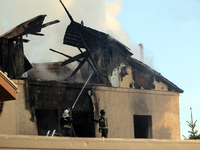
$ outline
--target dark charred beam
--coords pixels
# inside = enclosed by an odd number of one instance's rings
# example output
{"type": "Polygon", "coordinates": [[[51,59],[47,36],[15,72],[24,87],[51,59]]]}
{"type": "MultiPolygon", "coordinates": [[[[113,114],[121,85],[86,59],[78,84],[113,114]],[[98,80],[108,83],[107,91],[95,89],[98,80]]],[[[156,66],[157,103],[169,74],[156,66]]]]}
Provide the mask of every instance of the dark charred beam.
{"type": "Polygon", "coordinates": [[[27,43],[31,40],[26,39],[23,39],[23,42],[27,43]]]}
{"type": "Polygon", "coordinates": [[[76,26],[76,24],[72,22],[80,37],[82,42],[83,42],[84,45],[87,53],[91,60],[94,66],[95,70],[94,70],[97,74],[102,82],[105,84],[106,84],[105,80],[104,80],[103,76],[98,69],[98,68],[95,62],[92,57],[88,47],[82,36],[82,34],[81,34],[76,26]]]}
{"type": "MultiPolygon", "coordinates": [[[[74,23],[75,23],[78,29],[79,24],[74,22],[73,23],[71,22],[71,24],[69,25],[65,34],[63,43],[69,45],[76,47],[77,44],[80,48],[85,48],[85,47],[80,37],[78,31],[77,33],[76,29],[73,24],[74,23]]],[[[88,34],[88,32],[85,27],[82,27],[82,25],[80,25],[83,30],[82,29],[81,33],[83,36],[84,40],[87,44],[88,47],[92,47],[90,46],[93,45],[95,41],[94,40],[94,36],[93,38],[91,34],[88,34]]]]}
{"type": "MultiPolygon", "coordinates": [[[[65,54],[52,49],[48,49],[54,52],[62,55],[68,58],[73,58],[70,56],[65,54]]],[[[78,60],[76,61],[80,62],[82,61],[78,60]]]]}
{"type": "MultiPolygon", "coordinates": [[[[78,32],[77,34],[77,31],[73,30],[75,28],[70,28],[72,29],[68,29],[67,36],[72,37],[69,39],[77,40],[75,39],[79,40],[80,39],[79,34],[77,37],[78,32]]],[[[84,34],[84,39],[86,43],[93,42],[93,40],[91,41],[90,37],[91,39],[91,36],[85,35],[84,34]]],[[[95,37],[95,36],[94,35],[94,37],[95,37]]]]}
{"type": "MultiPolygon", "coordinates": [[[[62,66],[66,65],[75,61],[77,61],[85,56],[83,54],[79,54],[67,60],[62,62],[61,66],[62,66]]],[[[85,52],[84,51],[84,53],[85,53],[85,52]]]]}
{"type": "Polygon", "coordinates": [[[87,57],[85,57],[78,66],[69,77],[69,78],[73,77],[76,73],[83,65],[86,61],[87,59],[87,57]]]}
{"type": "Polygon", "coordinates": [[[14,75],[9,77],[13,78],[16,78],[16,68],[14,62],[14,60],[12,54],[10,54],[11,61],[13,70],[15,72],[12,72],[12,75],[14,75]]]}
{"type": "Polygon", "coordinates": [[[23,32],[23,35],[28,34],[32,34],[36,33],[41,32],[42,26],[43,25],[38,25],[36,26],[35,26],[31,28],[26,30],[24,34],[23,32]]]}
{"type": "Polygon", "coordinates": [[[72,17],[64,5],[61,0],[60,1],[66,12],[72,23],[80,37],[82,42],[83,42],[84,45],[87,53],[88,53],[88,55],[90,58],[94,66],[95,70],[101,81],[105,84],[106,84],[105,80],[104,80],[103,76],[98,69],[98,68],[95,62],[92,57],[88,47],[82,36],[82,35],[76,26],[76,23],[75,25],[74,21],[72,17]]]}
{"type": "Polygon", "coordinates": [[[64,8],[67,14],[71,21],[74,21],[72,17],[64,5],[61,0],[60,1],[60,2],[64,8]]]}
{"type": "MultiPolygon", "coordinates": [[[[31,29],[40,25],[42,25],[43,22],[45,17],[47,16],[45,15],[40,15],[38,16],[33,18],[27,21],[22,23],[9,31],[2,35],[0,37],[3,37],[8,39],[11,40],[14,38],[15,38],[25,35],[29,34],[28,30],[32,31],[31,30],[31,29]]],[[[41,30],[40,28],[39,32],[41,30]]],[[[38,31],[33,31],[36,32],[38,31]]]]}
{"type": "Polygon", "coordinates": [[[14,60],[14,56],[16,56],[14,54],[15,50],[15,46],[14,42],[10,42],[8,52],[9,55],[8,60],[8,65],[9,63],[8,68],[8,77],[11,78],[16,78],[16,68],[14,60]]]}
{"type": "Polygon", "coordinates": [[[82,54],[83,54],[86,59],[87,56],[87,61],[88,63],[97,74],[98,75],[97,71],[88,59],[88,56],[85,54],[88,54],[81,51],[83,50],[79,49],[81,48],[77,46],[77,47],[82,54]]]}
{"type": "Polygon", "coordinates": [[[42,25],[41,24],[33,26],[33,27],[27,29],[23,29],[26,30],[21,34],[23,35],[27,34],[31,34],[36,35],[43,36],[45,35],[37,32],[41,32],[41,29],[53,24],[60,22],[59,20],[56,20],[42,25]]]}
{"type": "Polygon", "coordinates": [[[33,35],[43,36],[45,35],[40,33],[34,32],[36,33],[29,33],[33,35]]]}
{"type": "Polygon", "coordinates": [[[25,72],[31,69],[32,67],[33,69],[33,67],[24,54],[24,65],[25,63],[24,70],[25,72]]]}
{"type": "Polygon", "coordinates": [[[81,53],[82,54],[85,56],[85,55],[79,46],[77,44],[77,47],[81,53]]]}
{"type": "Polygon", "coordinates": [[[36,33],[37,35],[37,32],[41,32],[41,29],[53,24],[61,22],[59,20],[55,20],[44,24],[40,24],[35,26],[31,28],[26,30],[26,33],[32,34],[36,33]]]}
{"type": "Polygon", "coordinates": [[[22,75],[25,71],[23,70],[25,70],[24,67],[24,55],[23,40],[21,35],[16,42],[14,49],[14,60],[16,71],[16,77],[14,78],[19,79],[20,79],[22,75]]]}
{"type": "Polygon", "coordinates": [[[7,62],[9,61],[7,61],[8,55],[8,48],[9,50],[8,45],[8,39],[4,38],[0,38],[0,64],[3,69],[3,72],[6,71],[6,70],[8,66],[7,62]]]}
{"type": "Polygon", "coordinates": [[[41,28],[44,28],[48,26],[53,24],[61,22],[59,20],[55,20],[50,22],[49,22],[42,25],[41,24],[41,28]]]}

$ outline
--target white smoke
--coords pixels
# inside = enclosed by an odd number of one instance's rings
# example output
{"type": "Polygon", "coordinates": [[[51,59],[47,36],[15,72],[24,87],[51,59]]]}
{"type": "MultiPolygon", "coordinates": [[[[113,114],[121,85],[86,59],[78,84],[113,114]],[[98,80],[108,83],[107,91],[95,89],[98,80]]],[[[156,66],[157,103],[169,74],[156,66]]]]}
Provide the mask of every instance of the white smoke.
{"type": "MultiPolygon", "coordinates": [[[[67,45],[63,45],[63,40],[64,34],[68,25],[69,25],[70,21],[66,13],[59,0],[20,0],[12,1],[14,0],[0,0],[0,18],[1,22],[0,29],[0,35],[8,31],[19,24],[32,18],[38,15],[46,14],[47,16],[44,21],[44,23],[55,20],[60,20],[60,23],[49,26],[43,29],[41,33],[45,33],[45,36],[36,36],[30,35],[27,37],[23,37],[32,41],[24,45],[25,54],[29,61],[35,63],[57,61],[61,61],[67,58],[66,57],[48,50],[51,48],[66,54],[73,56],[78,53],[79,53],[78,49],[67,45]]],[[[85,26],[90,27],[95,29],[109,34],[129,47],[131,46],[130,41],[128,37],[126,32],[122,28],[122,24],[115,18],[120,14],[122,7],[122,0],[116,0],[111,1],[103,0],[62,0],[62,1],[68,10],[75,21],[80,22],[83,20],[85,26]]]]}

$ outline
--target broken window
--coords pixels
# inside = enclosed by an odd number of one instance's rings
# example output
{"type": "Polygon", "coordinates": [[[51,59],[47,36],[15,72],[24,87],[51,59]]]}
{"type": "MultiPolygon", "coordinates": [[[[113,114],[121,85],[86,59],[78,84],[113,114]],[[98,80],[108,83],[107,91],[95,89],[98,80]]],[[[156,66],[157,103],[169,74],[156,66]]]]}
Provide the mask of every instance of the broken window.
{"type": "Polygon", "coordinates": [[[134,128],[135,138],[152,138],[152,116],[140,115],[134,115],[134,128]]]}

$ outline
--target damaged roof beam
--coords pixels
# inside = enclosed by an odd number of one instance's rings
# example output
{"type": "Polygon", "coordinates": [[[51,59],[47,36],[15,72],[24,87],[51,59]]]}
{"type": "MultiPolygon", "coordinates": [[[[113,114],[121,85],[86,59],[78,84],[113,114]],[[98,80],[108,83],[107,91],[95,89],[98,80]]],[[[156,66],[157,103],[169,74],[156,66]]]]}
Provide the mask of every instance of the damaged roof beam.
{"type": "Polygon", "coordinates": [[[81,40],[83,43],[88,54],[88,55],[90,58],[94,66],[94,68],[96,68],[94,71],[96,72],[100,79],[105,85],[106,83],[102,75],[98,69],[96,64],[92,57],[91,56],[91,52],[90,54],[89,49],[82,36],[80,32],[76,26],[72,17],[64,5],[61,0],[60,1],[66,12],[71,21],[79,35],[81,39],[81,40]]]}
{"type": "Polygon", "coordinates": [[[79,58],[80,59],[84,57],[82,54],[79,54],[75,56],[70,58],[67,60],[63,62],[62,62],[61,66],[62,66],[66,65],[75,61],[79,61],[80,62],[79,58]]]}
{"type": "Polygon", "coordinates": [[[48,26],[53,24],[61,22],[59,20],[55,20],[50,22],[49,22],[42,25],[41,24],[41,28],[44,28],[48,26]]]}
{"type": "Polygon", "coordinates": [[[83,38],[81,34],[75,24],[75,23],[72,22],[80,37],[82,42],[83,42],[84,45],[87,53],[91,60],[94,66],[95,70],[94,70],[97,74],[102,82],[105,84],[106,84],[105,80],[103,79],[102,75],[98,69],[96,64],[92,57],[88,47],[83,38]]]}
{"type": "MultiPolygon", "coordinates": [[[[73,57],[70,56],[65,54],[52,49],[48,49],[50,50],[57,53],[62,55],[70,59],[73,57]]],[[[76,60],[76,61],[81,62],[80,60],[76,60]]],[[[61,64],[61,66],[62,66],[62,65],[61,64]]]]}
{"type": "Polygon", "coordinates": [[[60,1],[60,2],[64,8],[68,16],[72,22],[74,21],[72,17],[64,5],[61,0],[60,1]]]}
{"type": "MultiPolygon", "coordinates": [[[[92,67],[92,69],[96,72],[100,79],[101,79],[101,78],[98,73],[98,72],[88,59],[87,60],[88,64],[92,67]]],[[[81,51],[83,50],[79,49],[81,48],[77,46],[80,52],[86,57],[87,57],[85,53],[81,51]]]]}
{"type": "Polygon", "coordinates": [[[53,21],[42,25],[33,26],[35,27],[28,29],[27,30],[26,32],[30,34],[36,35],[40,35],[38,34],[43,35],[39,33],[37,32],[41,32],[41,29],[53,24],[61,22],[58,20],[53,21]]]}
{"type": "Polygon", "coordinates": [[[37,32],[33,33],[29,33],[33,35],[43,36],[45,35],[37,32]]]}
{"type": "Polygon", "coordinates": [[[72,73],[69,77],[69,78],[73,77],[76,73],[83,65],[86,61],[87,59],[87,57],[85,57],[78,66],[72,73]]]}

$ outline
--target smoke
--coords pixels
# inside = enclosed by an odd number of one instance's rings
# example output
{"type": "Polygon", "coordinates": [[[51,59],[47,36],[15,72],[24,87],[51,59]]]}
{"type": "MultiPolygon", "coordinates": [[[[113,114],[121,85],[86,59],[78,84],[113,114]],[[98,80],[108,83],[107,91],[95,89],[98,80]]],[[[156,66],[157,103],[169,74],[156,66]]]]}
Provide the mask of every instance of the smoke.
{"type": "MultiPolygon", "coordinates": [[[[67,15],[64,9],[59,0],[28,0],[19,0],[15,1],[11,0],[0,0],[0,19],[1,23],[0,28],[0,35],[1,35],[25,21],[26,21],[36,16],[45,14],[47,15],[44,21],[46,23],[55,20],[60,20],[60,22],[42,29],[41,34],[42,32],[45,36],[28,35],[28,37],[24,36],[23,38],[31,40],[29,43],[24,43],[24,52],[26,56],[31,63],[36,63],[53,62],[62,61],[69,58],[56,53],[49,50],[51,48],[58,51],[71,56],[78,55],[79,51],[77,48],[63,44],[63,40],[65,32],[67,27],[70,23],[70,20],[67,15]]],[[[132,44],[128,36],[127,32],[123,30],[123,25],[116,19],[120,14],[123,5],[122,0],[80,0],[62,0],[63,3],[68,10],[75,21],[80,23],[83,20],[85,26],[104,32],[110,35],[131,49],[131,51],[134,55],[135,59],[139,57],[137,44],[132,44]]],[[[73,67],[77,66],[75,63],[73,67]]]]}
{"type": "Polygon", "coordinates": [[[69,68],[73,68],[72,64],[68,64],[67,66],[60,67],[61,63],[62,62],[50,62],[48,63],[32,63],[33,67],[34,68],[30,70],[22,76],[25,78],[27,77],[31,78],[47,80],[55,80],[60,81],[67,80],[71,80],[75,82],[83,82],[82,75],[81,77],[80,71],[76,73],[73,77],[69,79],[68,77],[69,77],[73,70],[69,68]]]}
{"type": "MultiPolygon", "coordinates": [[[[0,31],[0,35],[8,31],[19,24],[32,18],[38,15],[46,14],[47,16],[44,21],[44,23],[58,19],[60,23],[52,25],[42,29],[41,33],[45,34],[45,36],[38,36],[28,35],[28,37],[23,36],[31,41],[24,45],[24,51],[26,56],[30,62],[39,63],[44,62],[61,61],[67,58],[66,57],[48,50],[51,48],[69,55],[73,56],[79,53],[78,49],[67,45],[63,45],[63,40],[64,34],[68,25],[69,25],[70,21],[66,13],[59,0],[28,0],[19,0],[15,1],[11,0],[0,0],[0,18],[1,22],[0,31]]],[[[122,0],[115,0],[111,1],[105,0],[61,0],[69,11],[75,21],[80,22],[83,20],[85,26],[90,27],[95,29],[109,34],[129,47],[131,44],[126,32],[122,28],[122,24],[115,18],[120,14],[122,7],[122,0]]]]}

